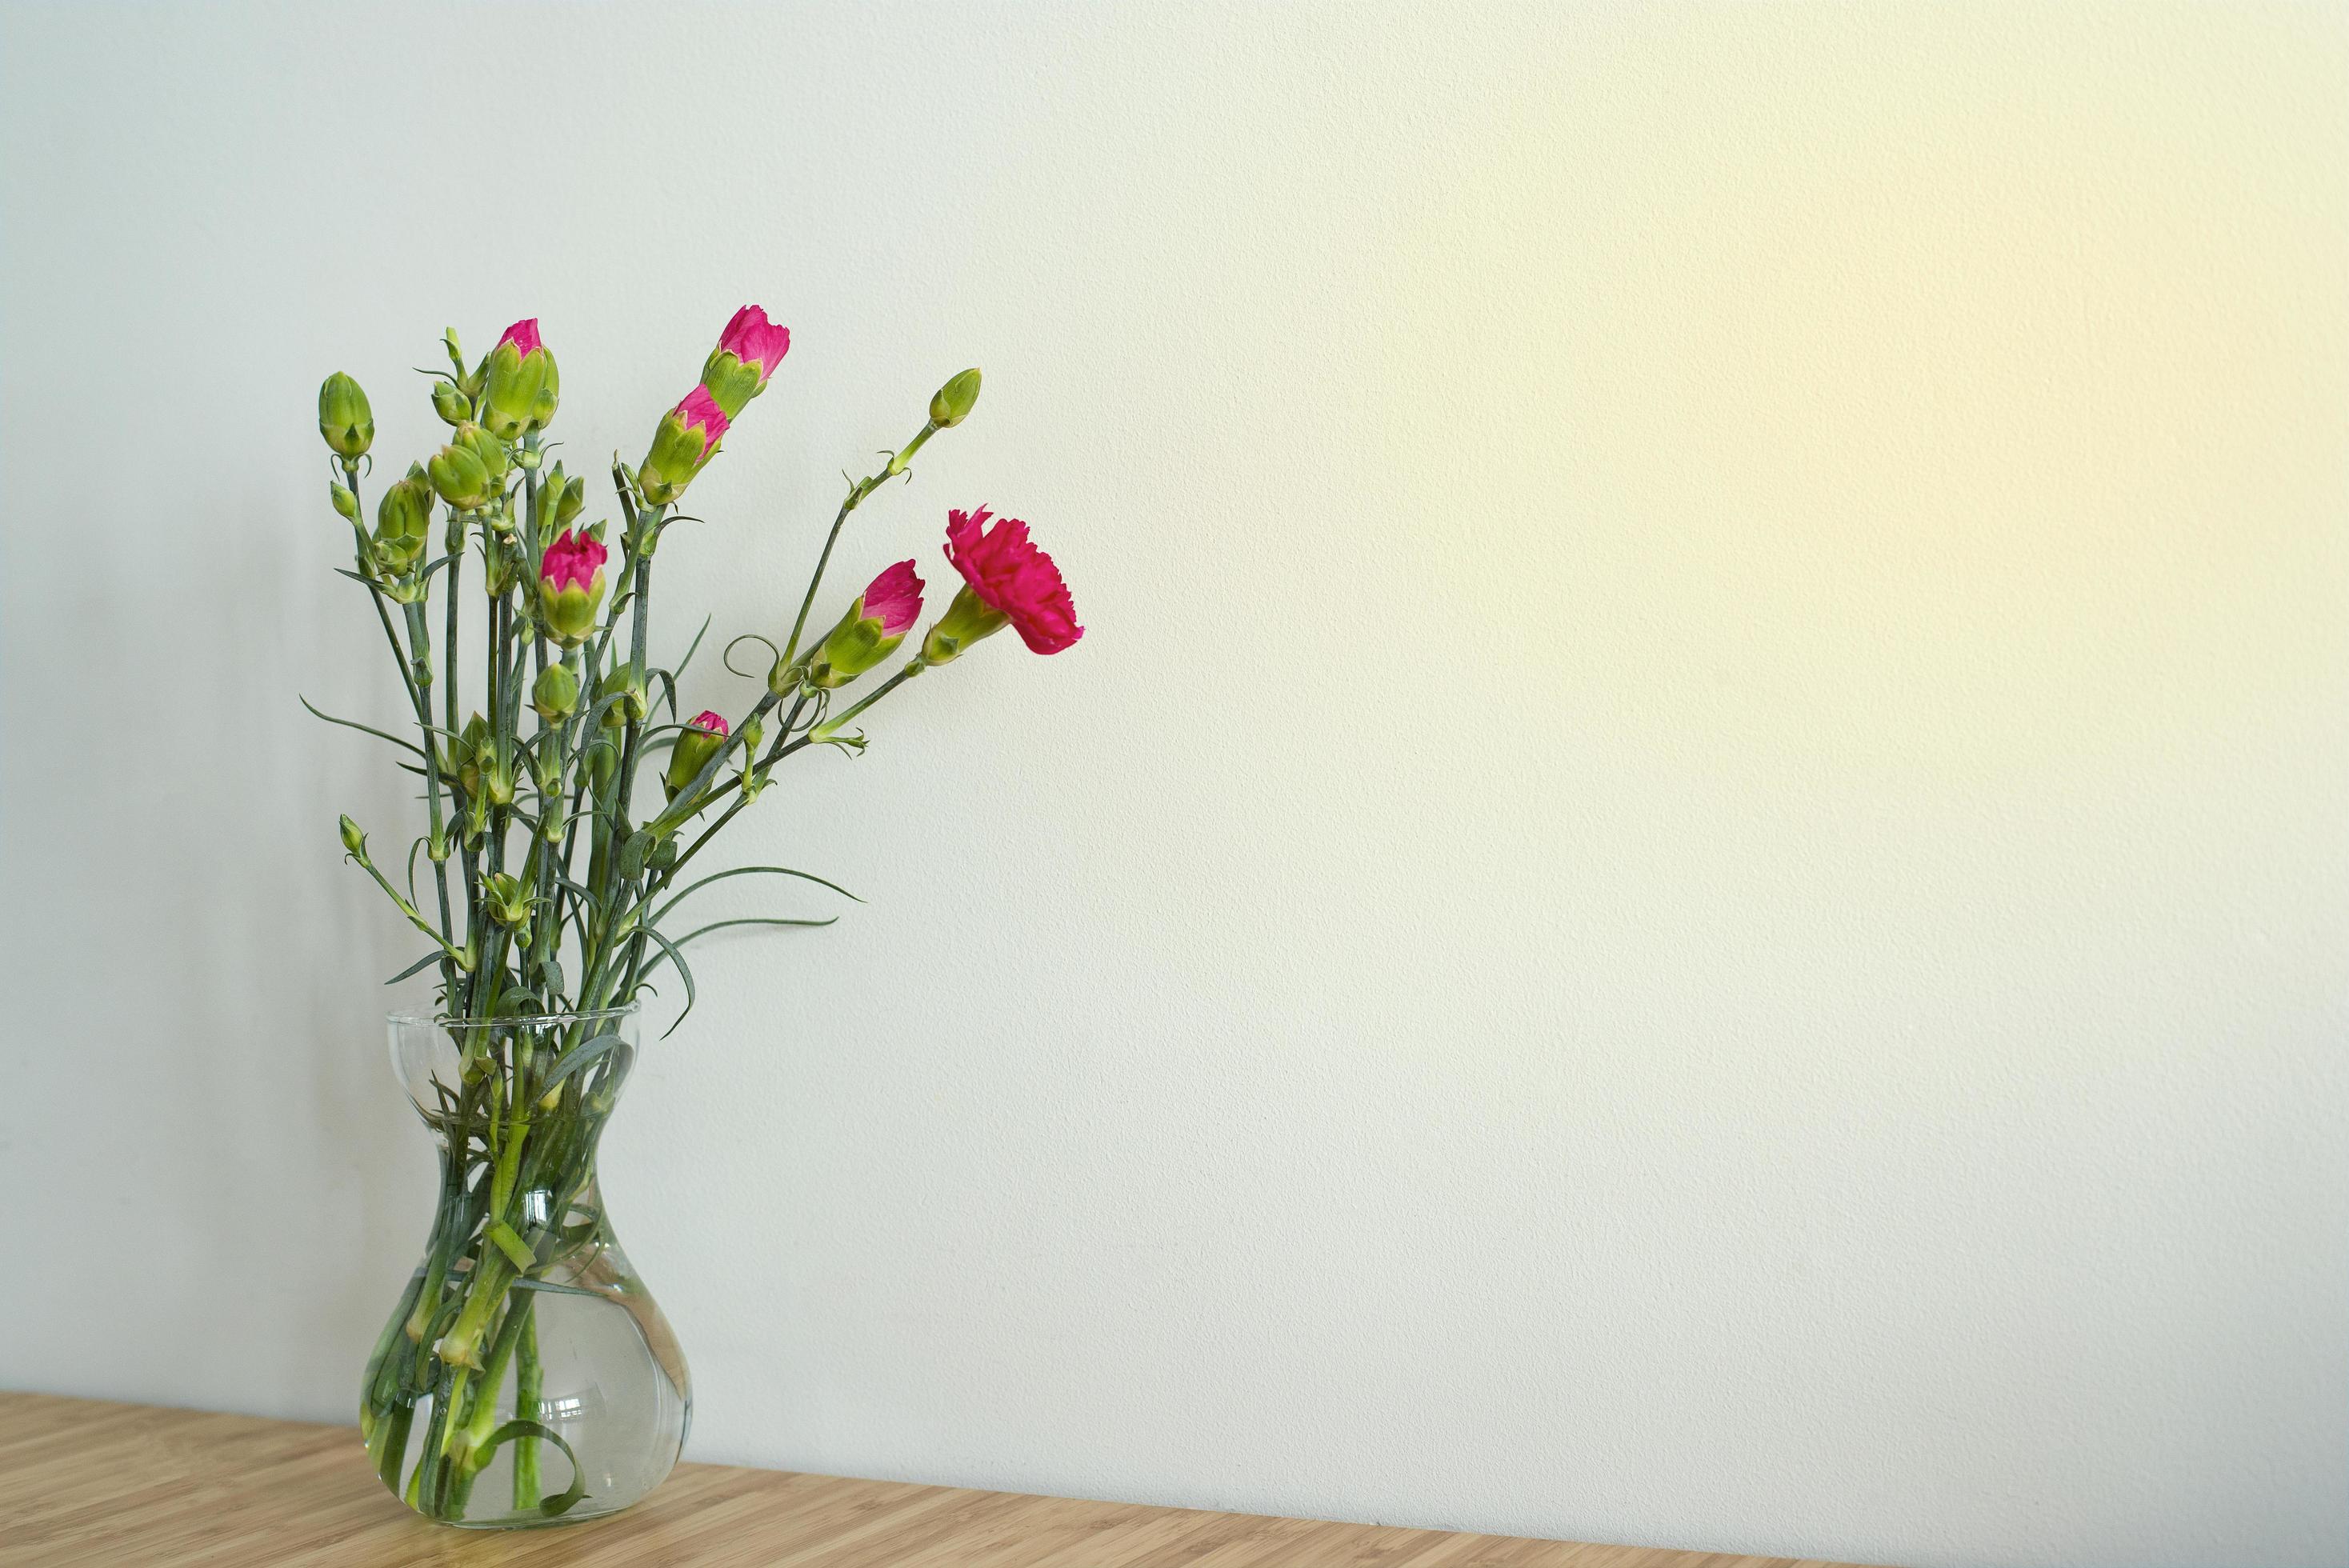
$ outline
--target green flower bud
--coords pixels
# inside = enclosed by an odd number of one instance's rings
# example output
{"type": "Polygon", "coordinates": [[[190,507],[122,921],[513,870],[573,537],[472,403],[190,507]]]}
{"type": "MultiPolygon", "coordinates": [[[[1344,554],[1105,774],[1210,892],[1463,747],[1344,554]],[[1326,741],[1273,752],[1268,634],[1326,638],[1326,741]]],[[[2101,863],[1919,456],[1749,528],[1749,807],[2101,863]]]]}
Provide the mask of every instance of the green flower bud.
{"type": "Polygon", "coordinates": [[[362,860],[366,858],[365,836],[354,820],[346,814],[340,817],[339,829],[342,841],[348,854],[362,860]]]}
{"type": "Polygon", "coordinates": [[[492,481],[502,480],[509,470],[509,456],[505,445],[481,425],[470,423],[455,427],[451,440],[471,449],[480,459],[492,481]]]}
{"type": "Polygon", "coordinates": [[[1009,624],[1009,617],[982,602],[967,584],[957,594],[945,616],[932,627],[923,645],[922,658],[926,665],[935,665],[951,662],[972,645],[1009,624]]]}
{"type": "Polygon", "coordinates": [[[355,459],[367,452],[375,431],[368,400],[358,384],[347,375],[338,372],[327,377],[319,392],[319,430],[329,448],[345,459],[355,459]]]}
{"type": "Polygon", "coordinates": [[[481,768],[485,757],[491,747],[491,739],[487,725],[481,715],[477,712],[470,717],[456,742],[454,770],[460,786],[471,796],[481,795],[481,768]]]}
{"type": "Polygon", "coordinates": [[[929,420],[940,428],[950,428],[963,421],[974,407],[980,391],[981,374],[978,368],[973,367],[953,377],[934,395],[929,410],[929,420]]]}
{"type": "Polygon", "coordinates": [[[809,666],[809,683],[821,689],[836,689],[873,668],[902,644],[905,634],[885,635],[881,620],[864,614],[864,600],[860,596],[821,646],[809,666]]]}
{"type": "Polygon", "coordinates": [[[705,389],[698,387],[658,424],[649,452],[637,469],[637,483],[646,500],[656,507],[676,500],[713,457],[729,425],[728,417],[705,389]]]}
{"type": "Polygon", "coordinates": [[[544,428],[555,412],[559,397],[559,379],[554,356],[541,343],[534,317],[512,325],[485,361],[486,384],[482,398],[481,421],[494,434],[507,440],[519,439],[525,432],[544,428]]]}
{"type": "Polygon", "coordinates": [[[330,481],[330,501],[334,510],[347,520],[356,522],[359,517],[359,505],[356,493],[340,483],[330,481]]]}
{"type": "Polygon", "coordinates": [[[435,380],[431,392],[431,399],[436,414],[450,426],[458,426],[473,419],[474,410],[471,400],[450,381],[435,380]]]}
{"type": "Polygon", "coordinates": [[[515,874],[492,872],[482,878],[482,892],[490,917],[497,923],[512,927],[523,925],[528,919],[531,901],[528,886],[515,874]]]}
{"type": "Polygon", "coordinates": [[[378,564],[390,574],[403,573],[414,566],[425,549],[434,497],[433,490],[420,470],[412,467],[409,475],[387,488],[379,502],[373,545],[378,564]]]}
{"type": "Polygon", "coordinates": [[[635,665],[623,663],[607,670],[598,683],[598,701],[618,695],[622,699],[604,710],[600,723],[605,727],[618,728],[630,719],[642,720],[648,715],[648,704],[644,678],[635,665]]]}
{"type": "Polygon", "coordinates": [[[703,769],[726,743],[729,730],[723,717],[713,711],[703,711],[688,725],[676,741],[664,779],[665,790],[671,800],[691,785],[703,769]]]}
{"type": "Polygon", "coordinates": [[[551,511],[554,527],[559,530],[571,524],[584,510],[585,476],[570,476],[564,479],[558,463],[554,477],[561,482],[554,487],[554,492],[551,511]]]}
{"type": "Polygon", "coordinates": [[[492,491],[492,479],[481,459],[468,446],[451,444],[442,448],[426,464],[431,488],[455,511],[474,511],[486,504],[492,491]]]}
{"type": "Polygon", "coordinates": [[[559,721],[575,709],[579,696],[578,678],[565,664],[558,662],[548,665],[536,680],[533,687],[532,707],[549,723],[559,721]]]}
{"type": "Polygon", "coordinates": [[[503,598],[523,580],[527,560],[510,525],[503,528],[492,527],[483,534],[484,592],[492,599],[503,598]]]}

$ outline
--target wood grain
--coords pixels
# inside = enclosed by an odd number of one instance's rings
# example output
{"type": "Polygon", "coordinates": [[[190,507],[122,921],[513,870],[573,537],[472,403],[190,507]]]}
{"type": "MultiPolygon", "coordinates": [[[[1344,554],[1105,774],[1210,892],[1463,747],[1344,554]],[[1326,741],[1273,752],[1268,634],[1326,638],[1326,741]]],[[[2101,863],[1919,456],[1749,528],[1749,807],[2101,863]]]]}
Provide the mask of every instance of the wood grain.
{"type": "Polygon", "coordinates": [[[122,1568],[340,1568],[443,1564],[481,1568],[563,1563],[567,1568],[1837,1568],[1793,1559],[1693,1553],[1200,1511],[687,1464],[636,1509],[595,1522],[522,1532],[472,1532],[429,1524],[407,1512],[375,1480],[354,1429],[24,1394],[0,1394],[0,1564],[122,1568]]]}

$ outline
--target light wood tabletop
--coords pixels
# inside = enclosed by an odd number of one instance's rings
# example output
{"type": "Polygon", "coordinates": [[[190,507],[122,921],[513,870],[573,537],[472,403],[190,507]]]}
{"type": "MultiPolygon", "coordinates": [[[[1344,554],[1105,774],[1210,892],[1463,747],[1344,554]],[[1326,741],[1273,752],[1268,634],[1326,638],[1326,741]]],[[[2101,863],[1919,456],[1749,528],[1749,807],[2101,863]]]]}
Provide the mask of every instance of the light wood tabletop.
{"type": "Polygon", "coordinates": [[[376,1480],[355,1429],[26,1394],[0,1394],[0,1564],[161,1568],[446,1564],[477,1568],[558,1563],[569,1568],[1837,1568],[1804,1560],[1696,1553],[1221,1513],[686,1463],[636,1509],[594,1522],[520,1532],[477,1532],[429,1524],[406,1511],[376,1480]]]}

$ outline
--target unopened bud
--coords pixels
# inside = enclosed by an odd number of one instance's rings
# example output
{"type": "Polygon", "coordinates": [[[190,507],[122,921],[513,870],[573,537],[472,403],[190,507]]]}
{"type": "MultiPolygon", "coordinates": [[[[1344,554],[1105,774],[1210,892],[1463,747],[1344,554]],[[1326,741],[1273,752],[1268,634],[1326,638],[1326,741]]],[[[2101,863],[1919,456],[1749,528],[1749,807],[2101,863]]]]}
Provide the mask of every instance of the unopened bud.
{"type": "Polygon", "coordinates": [[[489,747],[488,727],[481,715],[476,711],[469,719],[455,742],[452,769],[458,782],[468,795],[479,796],[481,789],[481,763],[489,747]]]}
{"type": "Polygon", "coordinates": [[[428,534],[434,491],[422,471],[412,467],[409,475],[388,487],[378,503],[378,524],[373,544],[377,564],[389,573],[399,574],[412,566],[423,552],[428,534]]]}
{"type": "Polygon", "coordinates": [[[519,926],[528,918],[530,901],[528,888],[518,877],[510,873],[496,872],[485,875],[482,880],[482,891],[491,918],[500,923],[510,926],[519,926]]]}
{"type": "Polygon", "coordinates": [[[452,444],[442,448],[428,462],[427,467],[430,486],[453,510],[475,511],[487,502],[492,491],[491,476],[480,457],[468,446],[452,444]]]}
{"type": "Polygon", "coordinates": [[[455,428],[452,438],[455,442],[470,449],[480,459],[492,481],[502,479],[508,470],[509,458],[505,444],[480,424],[467,423],[455,428]]]}
{"type": "Polygon", "coordinates": [[[346,814],[340,817],[339,829],[342,841],[347,852],[354,857],[364,859],[366,854],[365,835],[352,819],[346,814]]]}
{"type": "Polygon", "coordinates": [[[622,664],[607,671],[599,682],[598,699],[618,697],[604,712],[601,722],[605,727],[616,728],[631,719],[641,721],[649,712],[645,682],[637,667],[632,664],[622,664]]]}
{"type": "Polygon", "coordinates": [[[345,459],[355,459],[366,453],[371,445],[374,430],[371,410],[365,393],[352,377],[338,371],[326,378],[319,392],[319,430],[329,448],[345,459]]]}
{"type": "Polygon", "coordinates": [[[533,708],[550,723],[562,719],[575,709],[579,694],[579,684],[576,676],[566,665],[559,662],[548,665],[534,683],[532,701],[533,708]]]}
{"type": "Polygon", "coordinates": [[[554,415],[559,399],[559,379],[553,356],[541,342],[535,317],[511,325],[484,362],[486,383],[481,402],[481,418],[490,429],[503,439],[517,439],[528,431],[543,428],[554,415]]]}
{"type": "Polygon", "coordinates": [[[726,742],[729,728],[723,717],[713,711],[705,711],[697,716],[678,738],[663,780],[668,798],[672,800],[688,787],[726,742]]]}
{"type": "Polygon", "coordinates": [[[330,481],[330,501],[335,511],[348,521],[357,521],[359,516],[359,506],[356,494],[342,484],[330,481]]]}
{"type": "Polygon", "coordinates": [[[950,428],[963,421],[974,407],[980,391],[981,374],[978,368],[973,367],[953,377],[935,394],[930,405],[929,420],[940,428],[950,428]]]}
{"type": "Polygon", "coordinates": [[[473,419],[474,411],[471,402],[452,382],[436,380],[431,390],[431,399],[436,414],[453,428],[473,419]]]}

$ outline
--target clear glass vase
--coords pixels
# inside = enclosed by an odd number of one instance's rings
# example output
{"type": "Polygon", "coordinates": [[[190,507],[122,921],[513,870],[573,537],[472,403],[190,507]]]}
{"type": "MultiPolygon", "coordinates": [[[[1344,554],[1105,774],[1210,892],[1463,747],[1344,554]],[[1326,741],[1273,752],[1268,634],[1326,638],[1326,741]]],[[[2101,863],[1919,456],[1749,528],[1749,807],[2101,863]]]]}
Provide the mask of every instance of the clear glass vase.
{"type": "Polygon", "coordinates": [[[647,1495],[674,1468],[690,1419],[689,1376],[673,1332],[616,1240],[596,1181],[596,1144],[636,1058],[638,1016],[635,1008],[487,1021],[394,1016],[388,1021],[396,1071],[440,1149],[440,1198],[426,1252],[378,1341],[362,1386],[362,1429],[378,1474],[414,1511],[447,1524],[498,1528],[578,1521],[614,1512],[647,1495]]]}

